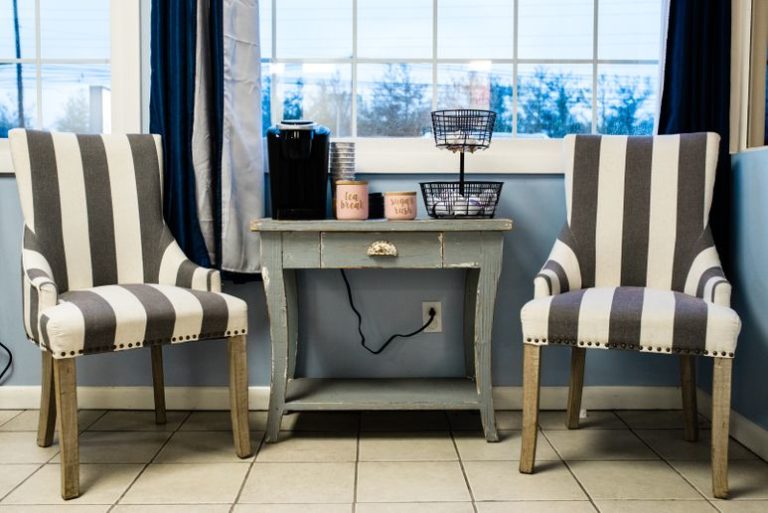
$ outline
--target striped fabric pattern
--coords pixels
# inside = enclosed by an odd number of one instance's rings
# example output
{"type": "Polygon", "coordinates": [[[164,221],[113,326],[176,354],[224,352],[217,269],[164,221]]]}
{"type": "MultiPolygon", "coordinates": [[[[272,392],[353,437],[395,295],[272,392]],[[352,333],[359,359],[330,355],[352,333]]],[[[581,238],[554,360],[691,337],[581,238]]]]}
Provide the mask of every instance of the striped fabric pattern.
{"type": "Polygon", "coordinates": [[[162,213],[162,147],[160,137],[152,135],[85,135],[16,129],[8,133],[25,224],[22,257],[22,282],[24,298],[24,323],[28,338],[53,352],[55,357],[68,357],[86,353],[109,351],[149,344],[174,342],[224,336],[227,332],[241,334],[247,331],[246,306],[241,300],[222,294],[219,271],[202,268],[187,259],[165,224],[162,213]],[[144,336],[138,336],[140,319],[146,324],[144,336]],[[106,335],[110,329],[115,334],[112,340],[106,335]],[[153,326],[162,323],[162,330],[153,326]]]}
{"type": "Polygon", "coordinates": [[[676,352],[732,357],[741,325],[737,314],[729,308],[731,287],[724,275],[708,226],[720,136],[708,133],[646,137],[578,135],[565,137],[567,222],[558,237],[548,259],[534,281],[534,300],[525,305],[521,314],[525,343],[538,344],[557,343],[591,347],[632,349],[657,352],[676,352]]]}

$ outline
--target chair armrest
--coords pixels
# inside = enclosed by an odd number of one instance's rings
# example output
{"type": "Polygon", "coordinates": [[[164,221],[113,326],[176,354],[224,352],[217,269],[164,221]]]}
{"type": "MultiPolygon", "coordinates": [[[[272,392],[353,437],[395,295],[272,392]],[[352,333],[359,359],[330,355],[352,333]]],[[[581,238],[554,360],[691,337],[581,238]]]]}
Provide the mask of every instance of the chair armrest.
{"type": "Polygon", "coordinates": [[[58,305],[58,288],[54,280],[51,265],[41,251],[35,235],[29,228],[25,227],[22,248],[21,266],[22,270],[22,284],[24,316],[24,324],[27,337],[39,343],[39,316],[45,309],[58,305]]]}
{"type": "Polygon", "coordinates": [[[158,278],[158,284],[172,285],[196,290],[214,292],[221,292],[221,279],[219,271],[202,267],[188,259],[175,240],[171,239],[162,256],[158,278]]]}
{"type": "Polygon", "coordinates": [[[580,289],[582,284],[579,261],[573,247],[575,246],[568,225],[562,230],[551,251],[547,261],[534,279],[534,298],[538,299],[580,289]]]}
{"type": "Polygon", "coordinates": [[[714,245],[710,245],[699,252],[693,261],[686,278],[684,293],[700,298],[710,303],[722,306],[730,307],[731,292],[732,288],[725,276],[721,265],[718,253],[714,245]]]}

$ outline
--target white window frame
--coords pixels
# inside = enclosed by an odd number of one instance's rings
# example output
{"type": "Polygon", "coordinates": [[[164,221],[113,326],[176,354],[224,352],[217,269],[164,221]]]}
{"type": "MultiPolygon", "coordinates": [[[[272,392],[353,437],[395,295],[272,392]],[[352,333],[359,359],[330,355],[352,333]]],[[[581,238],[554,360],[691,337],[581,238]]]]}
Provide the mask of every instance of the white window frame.
{"type": "MultiPolygon", "coordinates": [[[[335,64],[351,64],[352,96],[351,116],[353,120],[352,136],[338,139],[357,142],[357,169],[359,173],[455,173],[457,166],[455,156],[449,152],[437,151],[431,138],[376,137],[356,137],[357,93],[357,64],[382,63],[431,64],[433,86],[436,81],[438,63],[470,64],[473,59],[457,59],[437,58],[438,28],[438,0],[433,0],[432,18],[432,57],[404,59],[361,58],[357,56],[358,0],[352,0],[352,58],[308,59],[279,57],[277,37],[277,18],[278,0],[261,0],[271,2],[271,55],[261,57],[273,64],[297,64],[316,62],[335,64]]],[[[519,0],[514,0],[514,51],[511,59],[488,59],[494,63],[513,65],[513,137],[495,137],[487,151],[474,154],[467,159],[466,172],[471,173],[496,174],[563,174],[561,154],[562,138],[522,138],[517,135],[518,64],[587,64],[592,66],[592,91],[597,90],[598,68],[602,64],[625,65],[659,65],[663,60],[661,55],[656,59],[598,59],[598,40],[599,0],[593,0],[593,51],[590,59],[520,59],[517,54],[518,48],[519,0]]],[[[597,95],[592,93],[591,133],[596,133],[598,120],[597,95]]],[[[273,112],[277,112],[277,88],[272,86],[270,102],[273,112]]],[[[437,107],[437,88],[432,86],[432,111],[437,107]]],[[[663,31],[666,9],[662,8],[662,15],[659,21],[663,31]]],[[[272,74],[272,83],[276,83],[276,75],[272,74]]]]}
{"type": "MultiPolygon", "coordinates": [[[[142,47],[141,0],[110,0],[110,34],[111,54],[110,59],[102,61],[111,65],[111,132],[116,133],[141,132],[142,127],[142,86],[141,81],[142,47]]],[[[3,138],[0,142],[0,174],[13,174],[8,141],[3,138]]],[[[32,59],[21,59],[37,65],[40,61],[40,53],[39,30],[35,30],[38,35],[36,57],[32,59]]],[[[76,64],[80,61],[91,63],[98,63],[98,59],[60,59],[64,62],[76,64]]],[[[36,9],[36,25],[40,24],[39,9],[36,9]]],[[[39,104],[41,90],[38,86],[37,91],[39,104]]]]}

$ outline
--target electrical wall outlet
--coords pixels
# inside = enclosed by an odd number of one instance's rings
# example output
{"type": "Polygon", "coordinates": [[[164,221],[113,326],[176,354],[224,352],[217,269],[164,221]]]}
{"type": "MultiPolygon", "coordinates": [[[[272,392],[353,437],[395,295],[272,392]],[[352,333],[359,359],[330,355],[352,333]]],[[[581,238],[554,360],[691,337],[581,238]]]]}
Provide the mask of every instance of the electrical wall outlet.
{"type": "Polygon", "coordinates": [[[432,307],[436,313],[433,322],[423,331],[430,333],[438,333],[442,332],[442,313],[441,302],[437,301],[430,302],[422,302],[422,309],[423,323],[426,324],[430,317],[429,312],[432,307]]]}

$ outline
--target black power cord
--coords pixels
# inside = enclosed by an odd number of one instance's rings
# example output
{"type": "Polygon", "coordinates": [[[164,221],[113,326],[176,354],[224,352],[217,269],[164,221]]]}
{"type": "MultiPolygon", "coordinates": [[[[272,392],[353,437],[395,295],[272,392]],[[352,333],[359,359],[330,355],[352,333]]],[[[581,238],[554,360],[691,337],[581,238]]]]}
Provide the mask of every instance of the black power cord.
{"type": "Polygon", "coordinates": [[[358,321],[358,330],[360,337],[362,347],[371,353],[375,355],[382,353],[391,342],[397,338],[408,338],[416,335],[422,332],[432,324],[436,316],[436,312],[434,308],[430,308],[429,312],[429,319],[422,327],[417,330],[407,334],[396,334],[389,337],[383,345],[377,349],[372,349],[366,345],[366,338],[362,329],[362,316],[354,304],[350,283],[344,269],[340,269],[341,274],[344,281],[349,302],[351,308],[357,317],[358,321]]]}
{"type": "Polygon", "coordinates": [[[2,382],[4,377],[11,367],[13,360],[13,356],[9,348],[4,344],[0,341],[0,346],[8,355],[8,361],[2,371],[0,371],[0,383],[2,382]]]}

